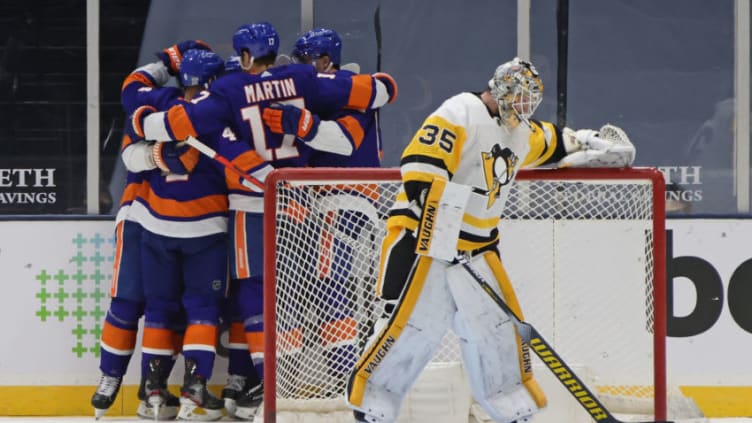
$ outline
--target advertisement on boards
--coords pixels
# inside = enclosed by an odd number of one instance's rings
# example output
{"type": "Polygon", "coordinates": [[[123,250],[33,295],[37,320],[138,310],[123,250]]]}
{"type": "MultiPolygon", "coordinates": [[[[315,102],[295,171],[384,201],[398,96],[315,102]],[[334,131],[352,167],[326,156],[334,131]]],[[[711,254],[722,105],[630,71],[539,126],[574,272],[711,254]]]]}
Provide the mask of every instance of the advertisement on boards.
{"type": "MultiPolygon", "coordinates": [[[[101,221],[0,221],[0,263],[6,295],[0,296],[0,319],[5,322],[4,335],[9,348],[0,349],[0,387],[41,386],[80,386],[85,397],[90,396],[99,376],[99,342],[103,320],[109,304],[108,296],[113,262],[114,222],[101,221]]],[[[752,367],[747,364],[752,345],[752,309],[748,306],[752,293],[752,220],[736,219],[668,219],[667,224],[667,373],[670,386],[679,386],[685,394],[693,397],[700,408],[712,415],[740,416],[750,413],[752,367]],[[719,391],[723,396],[723,402],[718,399],[719,391]]],[[[124,383],[137,385],[139,359],[133,359],[124,383]]],[[[220,357],[212,383],[223,384],[225,376],[224,361],[220,357]]],[[[88,400],[78,401],[81,411],[88,413],[88,400]]]]}

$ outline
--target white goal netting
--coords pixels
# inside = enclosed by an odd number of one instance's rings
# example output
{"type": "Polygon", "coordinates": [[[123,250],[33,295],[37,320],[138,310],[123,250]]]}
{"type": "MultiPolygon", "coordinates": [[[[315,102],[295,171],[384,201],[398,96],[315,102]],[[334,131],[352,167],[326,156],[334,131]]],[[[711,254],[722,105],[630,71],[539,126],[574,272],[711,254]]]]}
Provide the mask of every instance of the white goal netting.
{"type": "MultiPolygon", "coordinates": [[[[500,224],[500,247],[502,260],[516,289],[525,316],[614,412],[665,414],[665,336],[663,184],[660,173],[652,169],[521,170],[500,224]]],[[[386,216],[400,185],[398,169],[285,169],[276,171],[267,189],[266,222],[266,301],[276,305],[265,309],[267,379],[265,405],[266,421],[289,414],[344,412],[343,389],[373,320],[384,308],[374,292],[386,216]]],[[[452,384],[446,378],[463,378],[458,345],[450,331],[430,367],[440,379],[429,385],[452,384]]],[[[465,397],[459,404],[458,421],[482,420],[482,412],[471,410],[468,390],[455,390],[449,395],[465,397]]],[[[422,406],[407,401],[402,421],[421,421],[422,406]]],[[[440,409],[447,405],[428,394],[429,408],[440,409]]],[[[557,388],[545,390],[548,396],[567,396],[557,388]]],[[[425,392],[417,392],[415,402],[423,401],[425,392]]],[[[549,371],[541,367],[536,374],[549,371]]]]}

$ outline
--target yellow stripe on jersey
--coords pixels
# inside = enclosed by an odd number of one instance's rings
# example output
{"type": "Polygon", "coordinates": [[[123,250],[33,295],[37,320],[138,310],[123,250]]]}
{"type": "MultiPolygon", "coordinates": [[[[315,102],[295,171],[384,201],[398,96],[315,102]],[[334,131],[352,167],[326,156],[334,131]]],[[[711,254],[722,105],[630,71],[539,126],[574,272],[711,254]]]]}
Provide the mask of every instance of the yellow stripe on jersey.
{"type": "Polygon", "coordinates": [[[430,184],[436,176],[435,174],[431,173],[424,173],[417,171],[409,171],[402,174],[402,179],[403,183],[408,181],[415,182],[425,182],[430,184]]]}
{"type": "Polygon", "coordinates": [[[548,122],[540,122],[540,126],[535,122],[530,122],[535,129],[531,134],[529,138],[530,151],[523,161],[522,167],[532,167],[539,166],[547,161],[553,154],[559,141],[553,124],[548,122]]]}
{"type": "Polygon", "coordinates": [[[498,225],[500,218],[496,216],[484,219],[476,217],[472,215],[465,213],[463,216],[463,223],[477,228],[486,229],[490,229],[494,228],[498,225]]]}
{"type": "Polygon", "coordinates": [[[412,139],[403,153],[402,158],[409,156],[425,156],[437,160],[441,160],[445,164],[446,168],[451,174],[455,173],[459,165],[462,151],[465,142],[467,138],[466,130],[463,126],[455,124],[440,116],[434,114],[428,117],[412,139]]]}
{"type": "Polygon", "coordinates": [[[420,256],[415,271],[407,282],[407,286],[403,295],[403,300],[378,338],[361,357],[356,365],[356,372],[354,376],[349,394],[349,402],[356,406],[361,406],[368,380],[391,349],[395,345],[413,312],[423,288],[432,261],[431,257],[420,256]]]}
{"type": "Polygon", "coordinates": [[[406,229],[410,231],[415,231],[419,224],[418,220],[409,216],[403,215],[398,215],[396,216],[390,216],[387,220],[387,229],[395,228],[397,227],[406,229]]]}
{"type": "Polygon", "coordinates": [[[496,243],[498,239],[498,235],[494,238],[487,241],[479,242],[470,241],[462,238],[458,239],[457,248],[460,251],[472,251],[477,250],[481,248],[486,247],[491,244],[496,243]]]}

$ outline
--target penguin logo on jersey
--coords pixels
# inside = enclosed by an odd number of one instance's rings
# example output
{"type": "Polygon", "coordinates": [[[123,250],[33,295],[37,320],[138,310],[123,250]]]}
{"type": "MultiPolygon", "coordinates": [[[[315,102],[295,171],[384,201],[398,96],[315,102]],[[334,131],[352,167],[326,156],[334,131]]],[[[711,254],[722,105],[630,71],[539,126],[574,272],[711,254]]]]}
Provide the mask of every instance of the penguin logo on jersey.
{"type": "Polygon", "coordinates": [[[501,187],[511,182],[513,178],[516,166],[519,159],[510,149],[506,148],[502,149],[497,143],[492,148],[490,152],[482,152],[483,167],[488,196],[489,196],[487,208],[491,208],[494,203],[499,196],[501,187]]]}

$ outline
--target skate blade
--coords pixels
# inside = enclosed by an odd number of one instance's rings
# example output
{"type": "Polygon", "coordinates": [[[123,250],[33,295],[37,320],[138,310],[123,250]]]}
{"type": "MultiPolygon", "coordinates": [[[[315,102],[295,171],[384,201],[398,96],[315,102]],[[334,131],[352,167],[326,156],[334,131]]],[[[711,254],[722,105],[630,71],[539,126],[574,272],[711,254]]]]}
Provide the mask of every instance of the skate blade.
{"type": "Polygon", "coordinates": [[[137,410],[137,414],[141,419],[162,421],[169,420],[173,420],[177,417],[178,411],[178,407],[174,406],[162,405],[158,407],[159,410],[155,417],[154,407],[142,400],[137,410]]]}
{"type": "Polygon", "coordinates": [[[99,420],[102,416],[104,416],[108,409],[99,409],[95,408],[95,420],[99,420]]]}
{"type": "Polygon", "coordinates": [[[197,405],[190,400],[183,402],[185,398],[181,398],[181,406],[177,418],[178,420],[197,421],[215,421],[221,419],[223,415],[222,409],[207,409],[197,405]],[[186,403],[186,402],[190,402],[190,404],[186,403]]]}
{"type": "Polygon", "coordinates": [[[224,403],[226,414],[230,417],[235,418],[236,408],[237,408],[236,404],[236,400],[231,398],[224,398],[224,403]]]}
{"type": "Polygon", "coordinates": [[[235,418],[248,421],[253,421],[258,411],[258,407],[237,407],[235,411],[235,418]]]}

